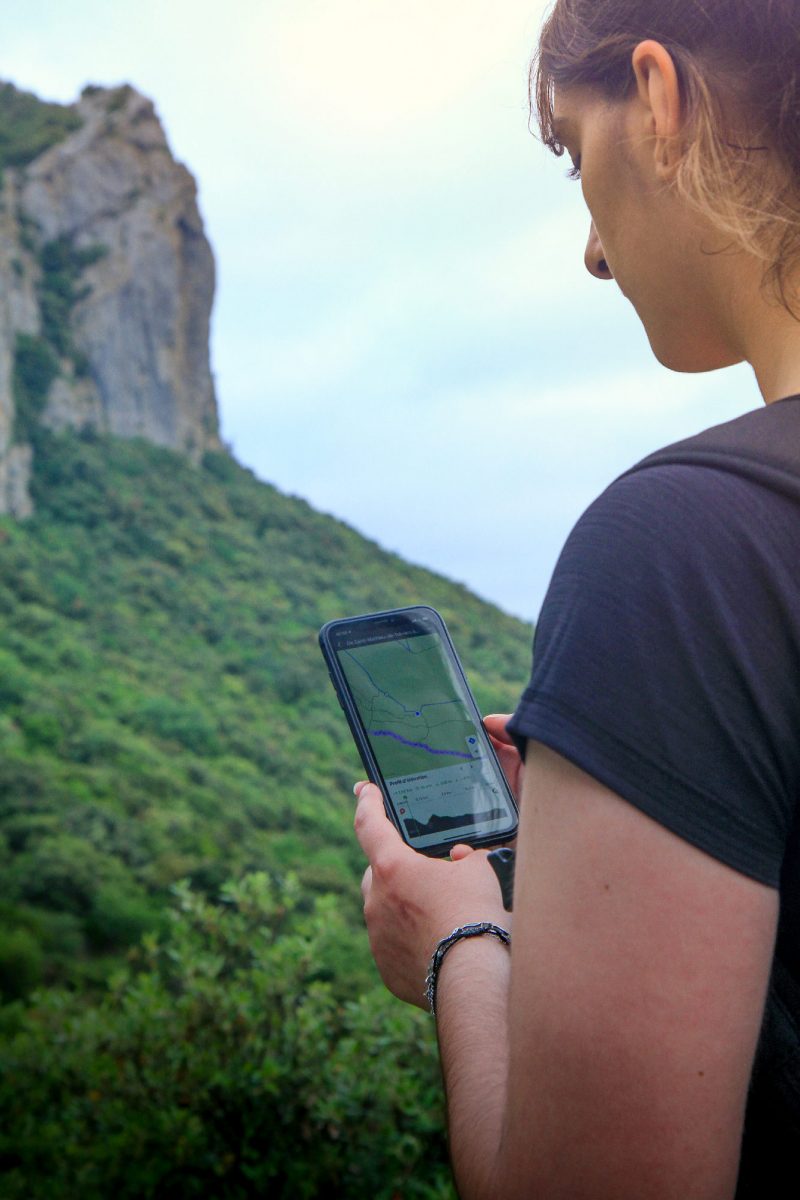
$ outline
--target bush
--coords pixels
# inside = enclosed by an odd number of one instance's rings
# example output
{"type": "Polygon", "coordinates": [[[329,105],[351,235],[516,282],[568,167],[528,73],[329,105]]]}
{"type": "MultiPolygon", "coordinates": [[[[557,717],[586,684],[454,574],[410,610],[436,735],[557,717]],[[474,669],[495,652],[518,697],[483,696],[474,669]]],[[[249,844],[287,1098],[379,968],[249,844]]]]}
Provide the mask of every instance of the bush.
{"type": "Polygon", "coordinates": [[[15,929],[10,931],[0,930],[0,996],[4,1001],[13,1000],[23,997],[40,982],[42,974],[43,956],[39,943],[30,933],[23,929],[15,929]]]}
{"type": "Polygon", "coordinates": [[[19,333],[16,339],[12,386],[15,410],[14,437],[17,442],[28,442],[34,435],[45,406],[48,391],[59,370],[58,358],[46,341],[37,336],[19,333]]]}
{"type": "Polygon", "coordinates": [[[91,910],[104,877],[108,873],[117,874],[121,871],[117,861],[100,854],[82,839],[63,833],[49,833],[34,842],[32,846],[16,854],[8,873],[7,884],[10,897],[54,911],[86,916],[91,910]]]}
{"type": "Polygon", "coordinates": [[[136,943],[148,932],[161,928],[164,923],[164,915],[159,906],[143,894],[111,885],[102,887],[93,899],[92,910],[85,922],[87,936],[93,949],[101,951],[113,950],[136,943]]]}
{"type": "Polygon", "coordinates": [[[177,742],[188,750],[200,755],[214,755],[220,751],[214,723],[199,704],[186,703],[168,696],[156,696],[144,701],[132,718],[132,725],[136,730],[150,733],[163,740],[177,742]]]}
{"type": "Polygon", "coordinates": [[[0,167],[24,165],[81,126],[82,121],[74,106],[66,106],[50,102],[43,102],[33,94],[21,91],[8,82],[0,85],[0,167]]]}
{"type": "Polygon", "coordinates": [[[452,1197],[444,1143],[437,1062],[432,1027],[424,1014],[402,1007],[380,988],[344,1001],[323,981],[338,944],[349,941],[346,927],[331,902],[319,902],[311,914],[301,915],[296,885],[273,886],[265,875],[254,875],[225,890],[222,904],[209,904],[181,885],[171,932],[162,944],[146,938],[138,960],[117,976],[106,999],[86,1009],[65,993],[41,994],[8,1048],[0,1086],[0,1156],[6,1200],[46,1194],[50,1200],[85,1200],[211,1197],[297,1199],[319,1197],[419,1200],[452,1197]]]}
{"type": "Polygon", "coordinates": [[[64,235],[43,244],[39,256],[42,273],[39,291],[43,337],[58,355],[72,359],[77,373],[86,375],[90,367],[85,355],[76,347],[71,326],[72,309],[90,293],[90,287],[79,284],[84,268],[99,260],[107,253],[107,249],[99,244],[83,248],[76,247],[73,238],[64,235]]]}

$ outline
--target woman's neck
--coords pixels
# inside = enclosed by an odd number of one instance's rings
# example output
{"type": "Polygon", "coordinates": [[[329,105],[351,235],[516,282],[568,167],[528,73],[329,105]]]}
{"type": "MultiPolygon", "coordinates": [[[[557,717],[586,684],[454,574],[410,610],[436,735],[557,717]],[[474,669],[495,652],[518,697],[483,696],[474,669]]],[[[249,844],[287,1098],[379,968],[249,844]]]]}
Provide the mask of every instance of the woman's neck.
{"type": "Polygon", "coordinates": [[[778,301],[773,301],[769,314],[769,318],[757,333],[754,329],[746,357],[752,366],[763,398],[767,404],[792,395],[800,394],[800,321],[790,316],[785,309],[776,307],[778,301]]]}
{"type": "Polygon", "coordinates": [[[731,335],[731,343],[736,345],[740,360],[750,362],[763,398],[766,404],[800,393],[800,288],[795,292],[798,318],[789,312],[769,284],[763,281],[763,262],[749,263],[741,256],[736,263],[728,259],[728,266],[733,268],[725,282],[727,298],[727,325],[731,335]]]}

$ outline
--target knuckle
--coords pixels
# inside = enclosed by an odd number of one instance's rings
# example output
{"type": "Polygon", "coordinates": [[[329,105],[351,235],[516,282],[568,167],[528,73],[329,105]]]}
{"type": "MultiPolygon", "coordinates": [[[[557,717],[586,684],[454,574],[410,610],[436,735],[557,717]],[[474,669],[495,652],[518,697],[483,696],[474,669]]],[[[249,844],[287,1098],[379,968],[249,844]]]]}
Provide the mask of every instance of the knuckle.
{"type": "Polygon", "coordinates": [[[390,889],[395,883],[402,865],[395,854],[385,851],[380,851],[372,862],[373,879],[384,889],[390,889]]]}

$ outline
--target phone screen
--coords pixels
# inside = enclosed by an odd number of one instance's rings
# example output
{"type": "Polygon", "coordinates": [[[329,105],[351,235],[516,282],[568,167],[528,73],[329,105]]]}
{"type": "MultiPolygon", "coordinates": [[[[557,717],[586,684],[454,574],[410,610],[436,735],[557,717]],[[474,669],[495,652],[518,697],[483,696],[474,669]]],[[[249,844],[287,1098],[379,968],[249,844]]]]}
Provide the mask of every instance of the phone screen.
{"type": "Polygon", "coordinates": [[[500,840],[516,826],[515,807],[440,617],[433,610],[421,608],[340,623],[332,640],[337,663],[348,685],[350,698],[400,825],[409,844],[421,850],[461,840],[500,840]]]}

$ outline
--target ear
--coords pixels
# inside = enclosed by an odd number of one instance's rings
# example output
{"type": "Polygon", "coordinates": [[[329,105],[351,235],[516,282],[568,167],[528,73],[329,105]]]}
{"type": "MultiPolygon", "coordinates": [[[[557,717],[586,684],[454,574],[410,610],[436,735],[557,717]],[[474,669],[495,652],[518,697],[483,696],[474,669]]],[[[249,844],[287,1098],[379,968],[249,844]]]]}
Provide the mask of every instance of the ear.
{"type": "Polygon", "coordinates": [[[632,62],[639,99],[644,108],[649,130],[654,139],[654,163],[657,175],[664,180],[672,179],[682,156],[682,148],[680,139],[681,123],[681,101],[679,80],[673,59],[663,45],[653,40],[646,40],[637,45],[633,53],[632,62]]]}

